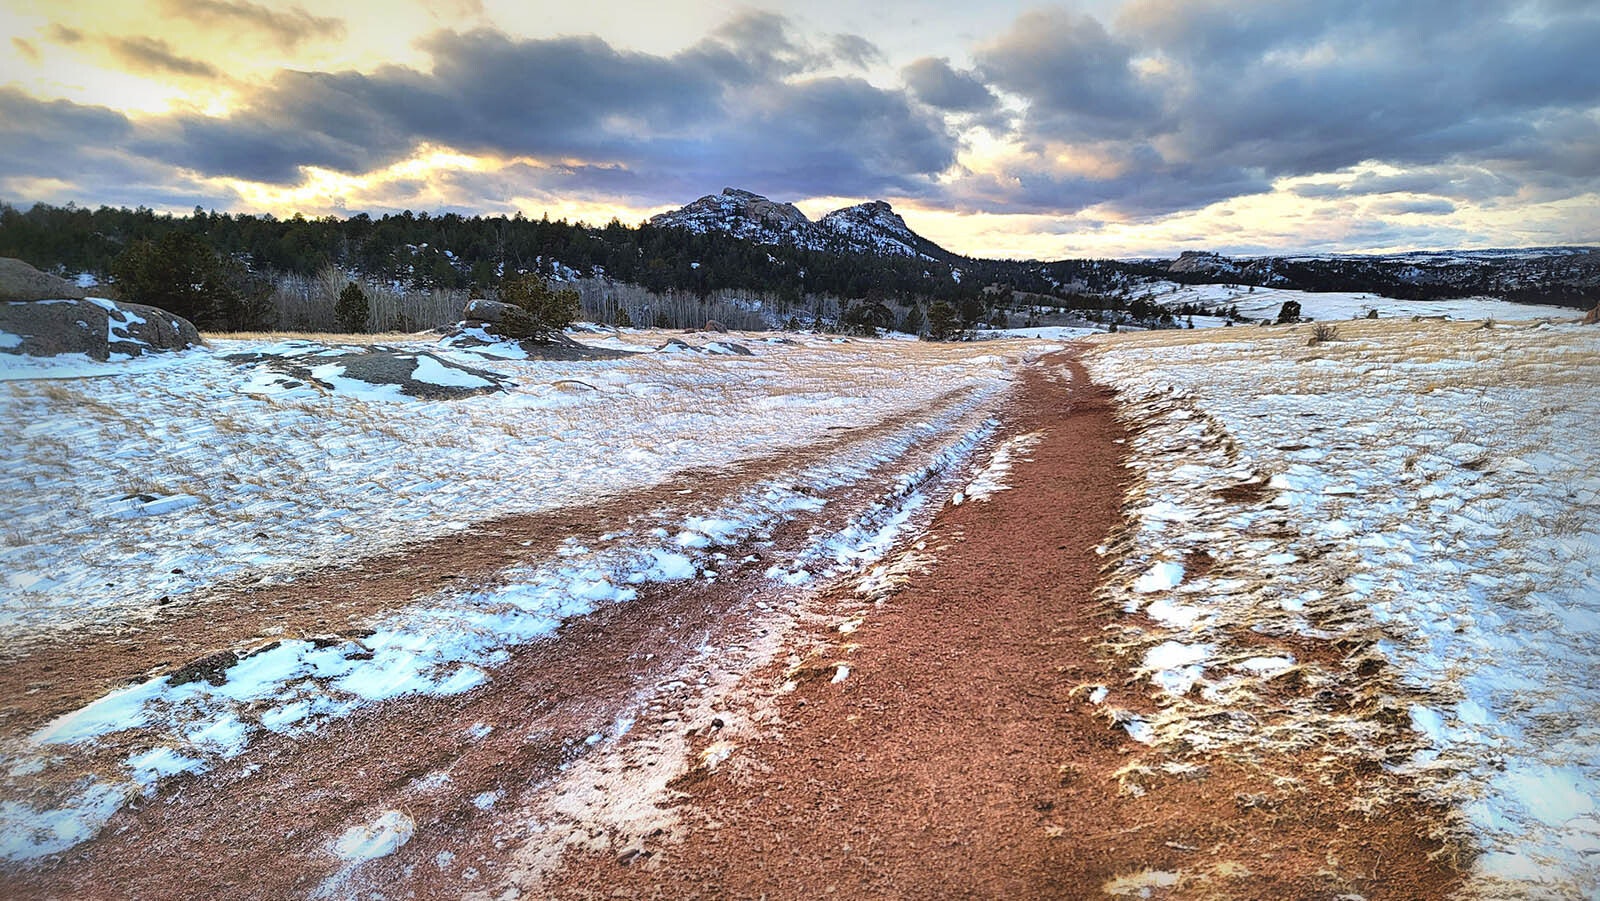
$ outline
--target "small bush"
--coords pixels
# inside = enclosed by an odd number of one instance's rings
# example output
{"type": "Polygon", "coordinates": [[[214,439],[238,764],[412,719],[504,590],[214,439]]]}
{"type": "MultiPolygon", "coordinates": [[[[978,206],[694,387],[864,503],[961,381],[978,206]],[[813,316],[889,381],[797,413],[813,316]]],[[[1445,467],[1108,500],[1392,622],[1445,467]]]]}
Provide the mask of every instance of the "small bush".
{"type": "Polygon", "coordinates": [[[1312,336],[1308,344],[1315,345],[1326,342],[1337,340],[1338,336],[1338,328],[1332,324],[1324,323],[1317,323],[1312,330],[1312,336]]]}
{"type": "Polygon", "coordinates": [[[1279,324],[1296,322],[1299,321],[1302,315],[1302,309],[1301,304],[1297,301],[1291,300],[1285,302],[1281,307],[1276,320],[1279,324]]]}

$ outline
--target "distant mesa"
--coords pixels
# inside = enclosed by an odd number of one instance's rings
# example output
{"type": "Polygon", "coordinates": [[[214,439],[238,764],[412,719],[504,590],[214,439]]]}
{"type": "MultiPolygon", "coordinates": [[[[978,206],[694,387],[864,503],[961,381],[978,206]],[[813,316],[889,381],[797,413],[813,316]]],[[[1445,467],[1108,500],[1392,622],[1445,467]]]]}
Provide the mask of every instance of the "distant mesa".
{"type": "Polygon", "coordinates": [[[1213,273],[1238,271],[1239,267],[1232,260],[1219,254],[1206,251],[1185,251],[1172,263],[1168,267],[1168,271],[1175,273],[1213,273]]]}
{"type": "Polygon", "coordinates": [[[801,249],[909,257],[948,261],[956,256],[914,232],[886,201],[873,201],[832,211],[814,223],[792,204],[779,202],[746,190],[728,187],[719,194],[705,196],[681,208],[652,217],[649,223],[657,227],[680,228],[698,233],[721,232],[758,243],[795,246],[801,249]]]}

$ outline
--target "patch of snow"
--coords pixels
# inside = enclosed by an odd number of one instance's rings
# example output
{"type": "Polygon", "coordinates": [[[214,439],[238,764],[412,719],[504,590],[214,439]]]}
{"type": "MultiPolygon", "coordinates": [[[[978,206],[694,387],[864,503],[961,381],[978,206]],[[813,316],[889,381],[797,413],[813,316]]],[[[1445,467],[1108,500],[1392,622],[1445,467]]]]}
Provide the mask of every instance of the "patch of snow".
{"type": "Polygon", "coordinates": [[[437,358],[427,354],[419,354],[416,359],[416,366],[411,377],[417,381],[447,387],[477,388],[492,387],[494,383],[477,375],[452,367],[443,365],[437,358]]]}
{"type": "MultiPolygon", "coordinates": [[[[1341,341],[1308,348],[1302,328],[1140,335],[1099,346],[1086,361],[1096,380],[1120,390],[1125,416],[1141,425],[1127,445],[1143,485],[1133,546],[1122,564],[1129,608],[1151,612],[1145,669],[1167,692],[1198,690],[1208,704],[1236,697],[1243,681],[1273,676],[1299,664],[1289,655],[1229,644],[1229,628],[1318,640],[1382,634],[1372,648],[1399,674],[1396,700],[1410,713],[1406,740],[1425,744],[1401,770],[1422,782],[1434,799],[1460,808],[1482,853],[1474,865],[1472,890],[1489,896],[1588,897],[1600,893],[1600,816],[1590,805],[1600,794],[1600,744],[1589,724],[1600,721],[1600,647],[1591,638],[1600,628],[1600,444],[1573,439],[1600,421],[1600,395],[1562,387],[1600,381],[1600,332],[1575,325],[1507,326],[1502,322],[1545,313],[1526,306],[1455,305],[1450,315],[1491,314],[1503,324],[1490,330],[1431,323],[1359,326],[1341,341]],[[1248,578],[1200,580],[1146,606],[1131,587],[1161,559],[1201,549],[1248,578]],[[1218,493],[1248,482],[1269,487],[1235,502],[1218,493]]],[[[1243,740],[1221,721],[1193,720],[1183,737],[1197,746],[1243,740]]],[[[1368,296],[1386,315],[1411,308],[1368,296]]],[[[1281,301],[1258,288],[1257,304],[1281,301]]]]}
{"type": "Polygon", "coordinates": [[[1166,561],[1155,564],[1134,582],[1133,591],[1144,594],[1169,590],[1181,584],[1184,574],[1184,567],[1180,563],[1166,561]]]}

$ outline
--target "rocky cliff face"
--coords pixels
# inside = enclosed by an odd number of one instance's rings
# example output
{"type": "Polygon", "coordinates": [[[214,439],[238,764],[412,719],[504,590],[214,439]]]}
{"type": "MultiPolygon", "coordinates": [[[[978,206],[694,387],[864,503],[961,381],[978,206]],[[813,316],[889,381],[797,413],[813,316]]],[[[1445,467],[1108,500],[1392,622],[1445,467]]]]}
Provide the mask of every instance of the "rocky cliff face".
{"type": "Polygon", "coordinates": [[[731,187],[716,195],[707,195],[677,210],[657,215],[650,220],[653,226],[682,228],[699,233],[719,231],[759,243],[792,244],[811,249],[824,249],[827,237],[800,211],[792,204],[775,202],[763,196],[731,187]]]}
{"type": "Polygon", "coordinates": [[[912,231],[887,202],[873,201],[834,211],[823,217],[819,223],[820,227],[852,244],[879,254],[937,258],[948,255],[931,242],[912,231]]]}

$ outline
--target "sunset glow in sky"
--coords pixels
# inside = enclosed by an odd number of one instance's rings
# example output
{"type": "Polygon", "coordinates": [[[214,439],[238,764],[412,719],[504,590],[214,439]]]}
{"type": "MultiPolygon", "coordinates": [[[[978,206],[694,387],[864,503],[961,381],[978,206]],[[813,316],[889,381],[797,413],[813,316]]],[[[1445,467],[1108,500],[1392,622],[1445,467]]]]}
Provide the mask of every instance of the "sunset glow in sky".
{"type": "Polygon", "coordinates": [[[418,210],[635,221],[733,185],[797,204],[812,217],[847,203],[886,198],[914,229],[957,252],[996,257],[1155,256],[1196,248],[1241,253],[1600,244],[1600,4],[1589,0],[1359,2],[1130,0],[1063,4],[817,0],[750,5],[718,2],[368,2],[316,5],[248,0],[0,1],[0,200],[22,207],[38,201],[315,215],[418,210]]]}

